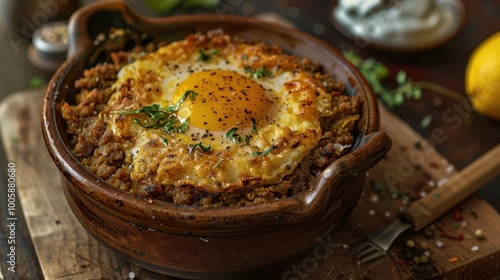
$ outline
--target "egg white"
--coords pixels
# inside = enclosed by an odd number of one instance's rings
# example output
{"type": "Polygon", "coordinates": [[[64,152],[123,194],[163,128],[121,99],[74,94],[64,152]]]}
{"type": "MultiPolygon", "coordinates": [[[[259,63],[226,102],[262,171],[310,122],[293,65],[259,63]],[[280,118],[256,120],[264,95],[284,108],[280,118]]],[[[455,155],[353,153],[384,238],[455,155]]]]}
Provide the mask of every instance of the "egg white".
{"type": "MultiPolygon", "coordinates": [[[[281,71],[271,68],[273,76],[261,78],[254,78],[264,90],[266,96],[271,103],[266,119],[257,124],[257,133],[252,133],[252,127],[238,127],[237,133],[241,136],[250,135],[248,143],[225,138],[228,131],[208,130],[202,127],[189,126],[187,132],[169,134],[159,129],[147,129],[133,123],[134,116],[127,116],[110,113],[106,116],[108,126],[116,136],[128,139],[127,152],[133,171],[130,176],[135,182],[152,181],[162,184],[178,186],[189,185],[213,193],[245,187],[258,184],[263,185],[274,184],[290,173],[310,152],[317,144],[321,135],[321,127],[318,119],[332,108],[327,107],[319,111],[316,104],[331,104],[330,98],[308,73],[301,71],[281,71]],[[191,148],[199,142],[205,147],[210,147],[209,152],[191,148]],[[309,105],[313,95],[318,100],[309,105]],[[281,144],[273,149],[278,140],[281,144]]],[[[243,67],[242,53],[230,52],[226,49],[208,49],[212,54],[208,61],[199,62],[199,53],[194,50],[178,57],[172,54],[181,43],[175,43],[161,48],[157,52],[148,54],[132,63],[125,65],[119,72],[115,87],[117,91],[111,99],[109,106],[115,110],[133,110],[145,105],[158,104],[163,107],[174,104],[174,92],[179,84],[196,72],[210,70],[226,70],[250,77],[251,73],[243,67]],[[126,94],[138,99],[140,104],[124,104],[123,99],[126,94]],[[123,84],[133,82],[134,86],[128,94],[118,90],[123,84]],[[153,73],[154,80],[143,81],[144,73],[153,73]],[[160,92],[148,93],[146,87],[158,88],[160,92]]]]}

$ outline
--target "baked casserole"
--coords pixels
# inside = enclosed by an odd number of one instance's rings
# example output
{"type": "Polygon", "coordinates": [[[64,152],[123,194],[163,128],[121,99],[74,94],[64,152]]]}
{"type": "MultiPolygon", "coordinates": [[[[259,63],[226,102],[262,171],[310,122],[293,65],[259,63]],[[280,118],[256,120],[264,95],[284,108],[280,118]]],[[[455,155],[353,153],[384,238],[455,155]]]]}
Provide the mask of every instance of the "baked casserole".
{"type": "Polygon", "coordinates": [[[324,71],[318,64],[308,59],[287,54],[278,46],[231,36],[216,30],[211,32],[191,34],[182,40],[160,45],[149,45],[111,54],[112,62],[99,64],[87,70],[75,83],[76,97],[75,104],[64,103],[59,107],[66,122],[72,150],[86,168],[112,186],[142,198],[153,204],[155,200],[204,207],[243,206],[291,197],[311,187],[320,173],[334,161],[349,152],[353,145],[363,97],[349,93],[350,86],[324,71]]]}

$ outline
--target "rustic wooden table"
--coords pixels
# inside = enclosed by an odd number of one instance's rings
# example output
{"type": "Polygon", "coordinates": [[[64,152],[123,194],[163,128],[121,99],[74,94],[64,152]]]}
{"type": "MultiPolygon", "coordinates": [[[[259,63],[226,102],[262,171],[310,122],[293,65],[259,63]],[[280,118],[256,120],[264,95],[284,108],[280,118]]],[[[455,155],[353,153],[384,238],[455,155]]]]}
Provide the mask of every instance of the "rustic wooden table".
{"type": "MultiPolygon", "coordinates": [[[[0,60],[0,97],[11,96],[1,101],[3,114],[0,118],[2,139],[8,158],[1,158],[1,187],[7,179],[8,162],[15,163],[19,186],[16,216],[17,220],[16,235],[17,273],[7,271],[9,254],[7,220],[7,206],[1,208],[0,279],[42,279],[65,278],[70,279],[109,278],[124,279],[133,271],[137,279],[153,279],[161,277],[117,259],[88,235],[75,220],[62,201],[56,171],[44,151],[37,125],[37,107],[41,92],[17,92],[27,88],[29,79],[35,76],[47,79],[52,73],[37,69],[31,65],[26,55],[27,44],[13,45],[8,31],[0,26],[0,60]]],[[[448,238],[437,237],[427,240],[420,234],[409,234],[401,238],[402,243],[408,238],[429,243],[432,262],[417,269],[408,263],[400,264],[401,252],[405,250],[404,244],[398,244],[392,251],[393,255],[367,266],[356,266],[346,257],[347,251],[344,247],[361,238],[362,234],[394,218],[402,201],[383,191],[369,186],[348,223],[340,230],[332,234],[325,242],[330,242],[333,249],[326,260],[315,262],[310,258],[315,248],[281,264],[272,274],[272,279],[303,279],[306,275],[313,279],[403,279],[441,277],[467,279],[493,279],[500,276],[500,241],[495,234],[499,232],[499,215],[493,208],[500,209],[499,177],[478,192],[485,199],[473,198],[458,208],[465,220],[455,221],[451,212],[437,223],[443,231],[455,236],[462,235],[466,238],[461,242],[448,238]],[[481,241],[471,237],[475,228],[482,228],[487,238],[481,241]],[[445,249],[437,247],[436,239],[445,242],[445,249]],[[477,245],[480,251],[470,250],[477,245]]],[[[224,12],[253,15],[270,11],[292,22],[297,26],[337,47],[354,49],[364,57],[374,57],[387,65],[393,74],[403,68],[412,79],[431,81],[463,94],[465,65],[472,51],[480,42],[500,28],[500,2],[495,0],[465,1],[467,19],[464,28],[456,39],[444,47],[417,54],[395,54],[367,48],[358,48],[354,42],[340,34],[329,22],[327,13],[328,1],[317,1],[314,6],[303,0],[283,1],[223,1],[229,8],[224,12]]],[[[470,112],[465,115],[455,112],[462,120],[460,127],[453,126],[442,116],[457,103],[430,91],[425,91],[422,100],[408,103],[392,111],[396,116],[386,114],[389,121],[383,121],[384,130],[391,131],[397,141],[391,153],[409,154],[416,141],[432,139],[433,132],[441,128],[448,139],[435,145],[438,153],[431,152],[434,162],[413,175],[400,187],[406,192],[418,197],[425,171],[430,171],[425,191],[430,191],[428,181],[437,181],[450,175],[446,170],[450,164],[459,170],[500,142],[500,123],[470,112]],[[419,123],[426,114],[432,114],[435,118],[429,127],[423,129],[419,123]]],[[[370,175],[371,180],[384,180],[376,175],[391,168],[391,160],[378,165],[370,175]]],[[[0,205],[7,205],[6,188],[2,188],[0,205]]]]}

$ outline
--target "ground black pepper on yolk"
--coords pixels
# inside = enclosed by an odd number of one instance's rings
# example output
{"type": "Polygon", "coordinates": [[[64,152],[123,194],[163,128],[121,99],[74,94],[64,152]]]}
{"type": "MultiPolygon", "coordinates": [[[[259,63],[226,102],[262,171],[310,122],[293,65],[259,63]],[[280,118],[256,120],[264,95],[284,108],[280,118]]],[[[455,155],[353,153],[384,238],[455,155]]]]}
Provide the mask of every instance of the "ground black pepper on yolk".
{"type": "Polygon", "coordinates": [[[199,95],[195,98],[182,103],[178,116],[185,119],[189,118],[191,125],[201,129],[206,129],[210,131],[226,131],[234,127],[241,129],[252,127],[252,118],[258,123],[265,123],[271,102],[267,96],[264,89],[255,81],[248,77],[233,71],[221,70],[210,70],[194,73],[179,84],[174,93],[174,100],[180,100],[183,95],[186,91],[192,90],[199,95]]]}

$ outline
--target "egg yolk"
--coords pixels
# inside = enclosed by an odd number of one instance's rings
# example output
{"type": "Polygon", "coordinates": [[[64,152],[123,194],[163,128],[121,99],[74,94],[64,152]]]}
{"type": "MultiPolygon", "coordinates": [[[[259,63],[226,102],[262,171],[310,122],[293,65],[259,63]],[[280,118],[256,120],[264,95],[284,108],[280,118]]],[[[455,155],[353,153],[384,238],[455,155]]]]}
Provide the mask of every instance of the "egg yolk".
{"type": "Polygon", "coordinates": [[[217,131],[224,131],[236,127],[242,129],[252,126],[252,118],[259,124],[259,121],[264,120],[269,110],[270,102],[263,88],[255,81],[248,77],[232,71],[224,70],[209,70],[191,74],[188,78],[181,82],[174,92],[173,101],[176,102],[181,99],[185,92],[192,90],[197,94],[193,99],[188,98],[182,103],[178,112],[178,116],[182,118],[189,118],[190,125],[202,129],[217,131]]]}

